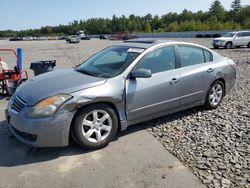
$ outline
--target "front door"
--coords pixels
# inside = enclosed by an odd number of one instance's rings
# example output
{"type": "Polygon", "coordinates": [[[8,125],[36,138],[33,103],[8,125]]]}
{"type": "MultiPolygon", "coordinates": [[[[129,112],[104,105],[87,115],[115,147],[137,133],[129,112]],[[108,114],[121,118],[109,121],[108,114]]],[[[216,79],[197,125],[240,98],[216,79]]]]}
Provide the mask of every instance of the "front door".
{"type": "Polygon", "coordinates": [[[158,49],[146,55],[142,59],[137,65],[134,70],[143,68],[151,70],[152,74],[151,78],[145,78],[127,79],[126,84],[126,103],[127,119],[130,121],[139,119],[144,118],[151,115],[169,110],[175,108],[179,106],[180,98],[180,82],[178,74],[178,69],[176,69],[176,59],[174,49],[175,48],[171,46],[167,46],[158,49]]]}

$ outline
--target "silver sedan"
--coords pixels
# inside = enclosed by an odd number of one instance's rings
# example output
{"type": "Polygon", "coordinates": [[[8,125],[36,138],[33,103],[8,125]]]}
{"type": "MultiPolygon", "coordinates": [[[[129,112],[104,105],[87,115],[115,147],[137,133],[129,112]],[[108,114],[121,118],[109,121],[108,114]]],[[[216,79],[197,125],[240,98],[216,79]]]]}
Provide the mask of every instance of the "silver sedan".
{"type": "Polygon", "coordinates": [[[50,147],[65,146],[69,144],[70,136],[82,147],[90,149],[97,149],[106,146],[116,135],[119,130],[124,131],[128,126],[196,106],[204,105],[208,109],[214,109],[219,106],[223,98],[234,85],[236,77],[236,66],[233,61],[220,55],[209,49],[199,45],[187,43],[150,39],[137,39],[126,41],[118,45],[111,46],[94,55],[78,66],[73,68],[55,71],[34,77],[21,86],[11,98],[6,111],[6,117],[13,133],[21,142],[38,147],[50,147]]]}

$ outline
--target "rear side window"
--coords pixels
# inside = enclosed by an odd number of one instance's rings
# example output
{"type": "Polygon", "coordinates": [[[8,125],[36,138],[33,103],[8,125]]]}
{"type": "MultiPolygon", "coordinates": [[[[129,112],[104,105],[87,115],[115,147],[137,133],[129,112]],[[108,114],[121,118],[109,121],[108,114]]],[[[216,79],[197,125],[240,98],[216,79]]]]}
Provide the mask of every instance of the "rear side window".
{"type": "Polygon", "coordinates": [[[205,59],[205,62],[209,62],[213,61],[213,57],[212,53],[206,50],[203,50],[205,59]]]}
{"type": "Polygon", "coordinates": [[[246,32],[242,33],[242,36],[245,37],[250,37],[250,32],[246,32]]]}
{"type": "Polygon", "coordinates": [[[179,51],[180,59],[181,63],[181,67],[183,67],[195,65],[200,64],[205,62],[204,54],[202,49],[200,48],[188,46],[180,46],[178,47],[179,51]]]}

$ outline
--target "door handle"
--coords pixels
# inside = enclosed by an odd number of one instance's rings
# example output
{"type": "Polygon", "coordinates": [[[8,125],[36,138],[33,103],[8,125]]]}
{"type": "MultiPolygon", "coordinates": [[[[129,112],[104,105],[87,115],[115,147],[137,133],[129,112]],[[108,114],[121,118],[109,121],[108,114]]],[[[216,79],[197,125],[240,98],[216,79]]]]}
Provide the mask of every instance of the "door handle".
{"type": "Polygon", "coordinates": [[[179,82],[180,79],[178,78],[172,78],[170,82],[171,86],[172,85],[176,83],[179,82]]]}
{"type": "Polygon", "coordinates": [[[216,71],[214,70],[216,69],[211,68],[210,68],[206,71],[209,73],[216,71]]]}

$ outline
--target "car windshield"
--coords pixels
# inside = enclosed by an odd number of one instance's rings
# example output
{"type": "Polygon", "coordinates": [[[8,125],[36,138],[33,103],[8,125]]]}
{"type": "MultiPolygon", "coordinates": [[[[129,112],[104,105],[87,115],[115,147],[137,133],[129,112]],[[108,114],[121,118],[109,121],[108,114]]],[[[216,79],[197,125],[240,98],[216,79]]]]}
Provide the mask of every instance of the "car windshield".
{"type": "Polygon", "coordinates": [[[108,78],[113,77],[123,72],[136,58],[140,53],[144,51],[144,49],[138,48],[127,47],[119,46],[112,46],[110,47],[105,49],[96,54],[88,59],[76,68],[76,70],[85,74],[86,74],[97,77],[103,77],[108,78]]]}
{"type": "Polygon", "coordinates": [[[235,33],[225,33],[227,34],[223,35],[223,37],[234,37],[235,33]]]}

